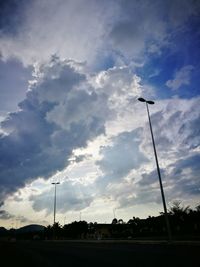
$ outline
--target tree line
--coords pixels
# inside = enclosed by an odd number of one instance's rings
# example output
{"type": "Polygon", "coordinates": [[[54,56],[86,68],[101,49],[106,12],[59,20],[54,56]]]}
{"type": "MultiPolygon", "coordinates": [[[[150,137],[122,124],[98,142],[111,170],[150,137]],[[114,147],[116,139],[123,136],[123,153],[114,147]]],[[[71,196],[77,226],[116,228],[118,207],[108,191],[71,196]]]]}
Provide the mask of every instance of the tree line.
{"type": "MultiPolygon", "coordinates": [[[[7,235],[13,236],[18,239],[82,239],[102,239],[106,238],[117,239],[152,238],[162,238],[167,236],[167,233],[165,223],[164,214],[161,212],[159,216],[150,216],[145,219],[141,219],[138,217],[133,217],[126,222],[121,219],[114,218],[110,224],[105,224],[82,221],[76,221],[62,226],[58,223],[44,227],[38,231],[32,230],[33,231],[18,232],[14,229],[7,231],[7,235]]],[[[180,201],[174,201],[168,212],[168,213],[172,235],[177,239],[200,239],[200,205],[193,209],[188,206],[184,207],[180,201]]],[[[0,236],[2,236],[2,232],[0,230],[0,236]]]]}

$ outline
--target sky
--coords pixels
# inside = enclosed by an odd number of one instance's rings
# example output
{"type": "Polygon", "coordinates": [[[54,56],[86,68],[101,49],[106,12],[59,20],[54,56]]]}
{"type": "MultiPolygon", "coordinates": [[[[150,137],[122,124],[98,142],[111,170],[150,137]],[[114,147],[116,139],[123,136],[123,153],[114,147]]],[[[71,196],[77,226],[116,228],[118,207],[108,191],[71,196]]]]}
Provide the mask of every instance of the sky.
{"type": "Polygon", "coordinates": [[[149,107],[167,206],[169,209],[175,199],[181,201],[183,205],[189,205],[193,208],[200,204],[200,89],[200,0],[101,0],[0,0],[0,171],[0,225],[8,228],[21,226],[32,223],[47,225],[53,223],[54,182],[61,182],[57,187],[57,200],[56,221],[62,224],[82,219],[89,222],[110,223],[114,217],[127,221],[134,216],[142,218],[159,215],[163,210],[162,202],[146,109],[145,104],[138,101],[138,96],[156,102],[149,107]]]}

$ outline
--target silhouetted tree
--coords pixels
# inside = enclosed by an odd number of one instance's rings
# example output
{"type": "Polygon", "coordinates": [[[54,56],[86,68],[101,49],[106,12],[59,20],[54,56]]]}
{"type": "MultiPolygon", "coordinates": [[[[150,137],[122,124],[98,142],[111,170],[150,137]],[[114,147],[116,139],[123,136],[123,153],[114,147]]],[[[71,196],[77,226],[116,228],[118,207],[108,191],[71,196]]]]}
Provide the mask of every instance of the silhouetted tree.
{"type": "Polygon", "coordinates": [[[190,211],[190,206],[185,206],[187,207],[181,206],[181,201],[176,200],[176,201],[173,202],[172,205],[169,210],[171,211],[169,212],[173,215],[179,215],[188,214],[190,211]]]}
{"type": "Polygon", "coordinates": [[[115,217],[112,221],[112,224],[117,224],[118,222],[118,221],[115,217]]]}
{"type": "Polygon", "coordinates": [[[200,204],[195,207],[196,212],[200,213],[200,204]]]}
{"type": "Polygon", "coordinates": [[[124,223],[123,219],[119,219],[117,223],[120,224],[124,224],[124,223]]]}
{"type": "Polygon", "coordinates": [[[65,236],[72,238],[81,238],[85,237],[88,232],[88,225],[86,221],[78,221],[80,222],[75,221],[70,224],[64,226],[64,230],[65,236]]]}

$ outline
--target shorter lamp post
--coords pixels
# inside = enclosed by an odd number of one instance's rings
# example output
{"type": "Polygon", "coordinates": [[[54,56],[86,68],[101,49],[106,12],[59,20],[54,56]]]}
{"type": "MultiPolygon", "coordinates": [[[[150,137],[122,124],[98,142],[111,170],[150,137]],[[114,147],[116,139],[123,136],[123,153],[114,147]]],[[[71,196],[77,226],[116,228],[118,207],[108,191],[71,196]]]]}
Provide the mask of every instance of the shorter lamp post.
{"type": "Polygon", "coordinates": [[[55,186],[54,197],[54,224],[55,226],[56,212],[56,185],[60,184],[60,182],[53,182],[51,183],[55,186]]]}
{"type": "Polygon", "coordinates": [[[169,240],[170,242],[172,238],[171,235],[171,231],[169,221],[167,210],[165,198],[164,191],[162,183],[161,174],[158,161],[156,149],[155,144],[153,133],[152,125],[151,122],[150,115],[149,111],[148,104],[153,105],[154,103],[154,101],[145,100],[144,98],[139,98],[137,99],[141,102],[145,102],[146,104],[146,106],[148,117],[150,129],[152,140],[153,147],[154,151],[155,160],[156,162],[157,170],[159,181],[161,193],[163,205],[165,218],[167,230],[169,240]]]}

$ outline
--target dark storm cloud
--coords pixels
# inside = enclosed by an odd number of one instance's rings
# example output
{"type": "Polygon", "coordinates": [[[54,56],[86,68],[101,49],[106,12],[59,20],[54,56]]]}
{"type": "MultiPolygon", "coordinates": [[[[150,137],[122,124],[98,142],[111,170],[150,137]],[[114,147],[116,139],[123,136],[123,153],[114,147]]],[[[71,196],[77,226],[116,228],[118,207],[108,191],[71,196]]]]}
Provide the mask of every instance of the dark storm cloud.
{"type": "Polygon", "coordinates": [[[15,216],[10,214],[10,213],[5,210],[0,210],[0,219],[5,220],[11,219],[15,217],[15,216]]]}
{"type": "MultiPolygon", "coordinates": [[[[141,179],[137,182],[132,185],[133,184],[127,184],[128,189],[127,190],[126,194],[120,193],[117,195],[116,193],[116,198],[119,204],[120,208],[141,204],[146,204],[155,203],[160,204],[162,200],[161,201],[161,196],[158,176],[157,169],[154,169],[154,170],[150,172],[145,171],[147,172],[141,174],[141,179]]],[[[161,172],[164,188],[167,183],[167,179],[165,170],[161,169],[161,172]]]]}
{"type": "Polygon", "coordinates": [[[29,222],[30,224],[30,219],[29,221],[26,217],[22,216],[18,216],[14,215],[9,212],[5,210],[0,210],[0,219],[3,220],[8,220],[10,219],[14,220],[19,221],[22,223],[27,223],[29,222]]]}
{"type": "Polygon", "coordinates": [[[173,169],[169,175],[170,179],[174,185],[172,191],[172,195],[174,194],[178,194],[177,197],[179,197],[183,195],[185,196],[200,195],[200,178],[199,180],[200,167],[199,163],[200,161],[200,157],[199,153],[194,155],[178,161],[169,167],[172,167],[173,169]]]}
{"type": "MultiPolygon", "coordinates": [[[[161,169],[162,180],[166,198],[167,203],[172,201],[176,199],[183,199],[185,200],[200,195],[200,178],[199,180],[200,166],[199,164],[200,160],[200,154],[195,154],[195,155],[184,158],[186,159],[177,160],[174,164],[170,164],[166,169],[161,169]]],[[[141,179],[135,186],[135,196],[127,199],[122,196],[118,198],[121,207],[128,205],[136,204],[153,203],[161,203],[161,196],[159,183],[157,170],[156,169],[149,173],[145,173],[141,175],[141,179]]]]}
{"type": "Polygon", "coordinates": [[[160,53],[160,51],[165,45],[169,45],[169,40],[174,37],[172,33],[180,29],[180,25],[183,31],[183,23],[188,20],[192,16],[199,16],[200,9],[200,5],[198,1],[176,0],[172,1],[168,0],[164,1],[160,0],[151,1],[145,0],[140,1],[134,0],[122,0],[118,1],[120,8],[120,17],[113,26],[110,35],[111,41],[114,47],[119,50],[122,54],[128,58],[132,58],[136,59],[145,52],[156,53],[160,53]]]}
{"type": "MultiPolygon", "coordinates": [[[[143,173],[142,176],[141,174],[142,178],[138,183],[139,186],[145,186],[149,187],[150,186],[153,184],[158,182],[158,175],[157,170],[153,170],[152,172],[148,173],[143,173]]],[[[161,169],[160,172],[161,172],[161,176],[163,176],[164,172],[165,171],[161,169]]]]}
{"type": "Polygon", "coordinates": [[[1,95],[0,102],[0,112],[4,115],[8,112],[12,112],[17,110],[18,103],[22,101],[25,97],[28,84],[28,80],[31,79],[31,68],[24,68],[22,64],[18,61],[13,59],[6,62],[3,62],[0,58],[0,91],[1,95]]]}
{"type": "Polygon", "coordinates": [[[2,199],[19,188],[24,186],[26,182],[39,176],[48,177],[58,170],[62,170],[68,163],[68,158],[72,153],[73,149],[86,146],[87,141],[104,132],[104,125],[105,121],[104,117],[99,111],[99,105],[104,104],[104,112],[107,112],[106,102],[102,102],[102,96],[95,93],[89,93],[83,90],[81,84],[84,84],[84,88],[87,87],[85,76],[79,73],[65,61],[61,62],[57,59],[53,58],[48,67],[43,68],[32,87],[28,92],[25,100],[19,104],[20,111],[15,113],[11,113],[7,119],[2,122],[2,129],[8,133],[0,136],[0,197],[2,199]],[[63,117],[59,118],[58,108],[61,115],[66,113],[68,119],[64,121],[63,117]]]}
{"type": "Polygon", "coordinates": [[[30,3],[32,1],[20,0],[1,0],[0,3],[0,37],[2,34],[7,35],[11,35],[15,34],[19,31],[24,19],[23,12],[28,2],[30,3]]]}
{"type": "Polygon", "coordinates": [[[52,56],[51,61],[51,66],[42,65],[40,69],[40,71],[45,73],[45,75],[37,85],[36,83],[36,89],[34,85],[31,87],[36,90],[38,94],[39,101],[42,102],[47,102],[52,103],[59,104],[73,88],[75,86],[79,86],[80,82],[86,80],[86,78],[83,74],[76,72],[74,68],[70,65],[71,61],[66,61],[67,64],[65,65],[61,62],[59,62],[59,58],[55,56],[52,56]]]}
{"type": "MultiPolygon", "coordinates": [[[[199,163],[200,159],[200,155],[197,154],[190,157],[177,161],[173,164],[169,165],[165,170],[161,168],[162,181],[166,199],[166,203],[173,202],[174,199],[189,200],[200,195],[200,181],[199,177],[200,169],[199,163]],[[170,169],[170,171],[167,170],[170,169]]],[[[141,180],[137,183],[133,185],[135,186],[126,193],[126,197],[124,194],[115,194],[121,208],[122,208],[134,205],[155,203],[160,204],[162,203],[161,195],[157,171],[156,169],[149,173],[145,173],[141,175],[141,180]]]]}

